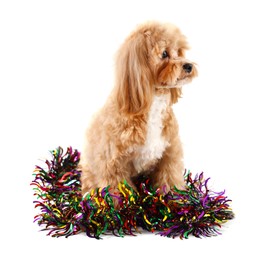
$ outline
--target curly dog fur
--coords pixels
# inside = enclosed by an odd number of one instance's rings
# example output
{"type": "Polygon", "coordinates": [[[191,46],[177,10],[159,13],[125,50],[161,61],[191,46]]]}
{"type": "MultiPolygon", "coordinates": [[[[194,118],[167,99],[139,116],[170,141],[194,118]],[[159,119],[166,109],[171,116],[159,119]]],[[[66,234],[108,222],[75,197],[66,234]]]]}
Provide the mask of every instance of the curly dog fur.
{"type": "Polygon", "coordinates": [[[177,121],[171,107],[181,95],[181,89],[182,85],[191,81],[197,74],[196,65],[185,58],[185,50],[189,49],[186,39],[177,27],[169,24],[161,24],[157,22],[149,22],[140,26],[127,38],[118,51],[116,58],[116,65],[115,86],[105,105],[95,116],[86,134],[86,142],[81,157],[79,166],[82,171],[81,181],[83,194],[97,187],[103,188],[110,185],[111,189],[116,190],[118,183],[125,180],[134,187],[134,178],[141,174],[149,174],[154,186],[160,187],[164,186],[168,190],[174,185],[180,189],[184,189],[183,169],[183,154],[181,142],[179,138],[177,121]]]}

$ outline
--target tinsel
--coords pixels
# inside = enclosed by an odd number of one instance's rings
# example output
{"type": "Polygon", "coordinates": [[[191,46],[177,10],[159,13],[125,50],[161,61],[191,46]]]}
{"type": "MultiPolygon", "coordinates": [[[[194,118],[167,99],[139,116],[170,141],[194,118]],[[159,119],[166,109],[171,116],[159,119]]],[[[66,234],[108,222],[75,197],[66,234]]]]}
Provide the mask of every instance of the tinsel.
{"type": "Polygon", "coordinates": [[[36,166],[34,173],[34,179],[31,184],[36,197],[35,206],[40,212],[35,217],[35,221],[49,231],[48,235],[56,237],[73,235],[83,231],[87,236],[99,239],[103,234],[112,234],[116,236],[134,235],[142,229],[157,233],[163,236],[187,238],[191,235],[198,237],[210,236],[220,234],[219,230],[222,224],[235,217],[229,206],[230,200],[221,192],[211,191],[208,187],[208,179],[204,179],[203,173],[194,176],[189,172],[185,172],[186,190],[179,190],[175,187],[169,192],[164,195],[163,190],[153,188],[148,177],[142,177],[136,182],[137,192],[124,181],[118,185],[118,193],[112,193],[108,186],[102,189],[96,189],[82,197],[80,182],[80,172],[77,168],[81,153],[69,147],[66,152],[60,147],[51,152],[51,160],[45,160],[46,168],[36,166]],[[113,207],[116,200],[117,207],[113,207]]]}

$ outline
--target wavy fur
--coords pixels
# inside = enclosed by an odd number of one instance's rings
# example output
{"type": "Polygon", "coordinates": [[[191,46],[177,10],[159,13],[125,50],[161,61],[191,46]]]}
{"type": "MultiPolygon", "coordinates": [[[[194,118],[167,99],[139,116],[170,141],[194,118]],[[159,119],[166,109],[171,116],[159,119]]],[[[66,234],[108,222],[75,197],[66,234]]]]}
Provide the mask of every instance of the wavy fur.
{"type": "Polygon", "coordinates": [[[197,74],[196,66],[185,58],[185,51],[188,47],[186,39],[174,25],[150,22],[140,26],[127,38],[118,51],[116,58],[115,86],[105,105],[95,116],[87,132],[85,147],[82,154],[79,166],[82,171],[81,183],[83,193],[87,192],[94,188],[110,185],[115,191],[119,182],[125,179],[128,183],[134,187],[134,178],[141,174],[148,174],[156,187],[165,185],[168,189],[174,185],[180,188],[184,188],[183,169],[183,153],[178,131],[178,125],[171,107],[172,104],[176,103],[181,95],[181,86],[191,81],[197,74]],[[153,151],[160,148],[159,153],[153,151]],[[154,136],[156,138],[150,138],[150,134],[154,136]],[[187,63],[189,70],[185,68],[187,63]]]}

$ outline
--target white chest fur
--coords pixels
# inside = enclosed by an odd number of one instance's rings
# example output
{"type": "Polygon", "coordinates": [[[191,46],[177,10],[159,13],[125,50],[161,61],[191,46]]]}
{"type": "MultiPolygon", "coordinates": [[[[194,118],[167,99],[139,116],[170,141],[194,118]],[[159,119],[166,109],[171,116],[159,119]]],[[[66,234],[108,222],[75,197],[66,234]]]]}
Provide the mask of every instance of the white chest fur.
{"type": "Polygon", "coordinates": [[[165,149],[169,144],[162,135],[163,125],[163,116],[168,104],[169,95],[162,95],[160,96],[155,96],[149,112],[147,123],[147,131],[145,143],[143,146],[137,148],[137,154],[138,154],[137,158],[133,161],[135,169],[139,172],[146,170],[150,166],[154,163],[154,161],[161,158],[165,149]]]}

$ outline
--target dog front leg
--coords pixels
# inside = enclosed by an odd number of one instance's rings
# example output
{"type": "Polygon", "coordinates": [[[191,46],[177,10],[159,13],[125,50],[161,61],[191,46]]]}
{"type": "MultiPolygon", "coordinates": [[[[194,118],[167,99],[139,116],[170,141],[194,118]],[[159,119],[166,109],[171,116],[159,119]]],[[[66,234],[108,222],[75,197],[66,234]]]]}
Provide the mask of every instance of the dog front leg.
{"type": "Polygon", "coordinates": [[[104,165],[104,169],[102,171],[101,178],[96,186],[101,187],[105,187],[109,185],[112,190],[117,190],[118,186],[119,183],[124,181],[125,179],[128,184],[133,186],[133,184],[130,177],[131,175],[132,170],[132,166],[129,162],[122,158],[117,158],[119,159],[114,159],[108,162],[104,165]]]}
{"type": "Polygon", "coordinates": [[[183,154],[181,145],[179,140],[179,142],[176,146],[172,146],[172,145],[168,147],[167,148],[164,153],[163,156],[158,163],[156,169],[152,174],[151,179],[155,187],[159,187],[166,191],[167,192],[172,188],[175,186],[179,189],[184,189],[185,185],[184,178],[183,173],[184,175],[183,154]]]}

